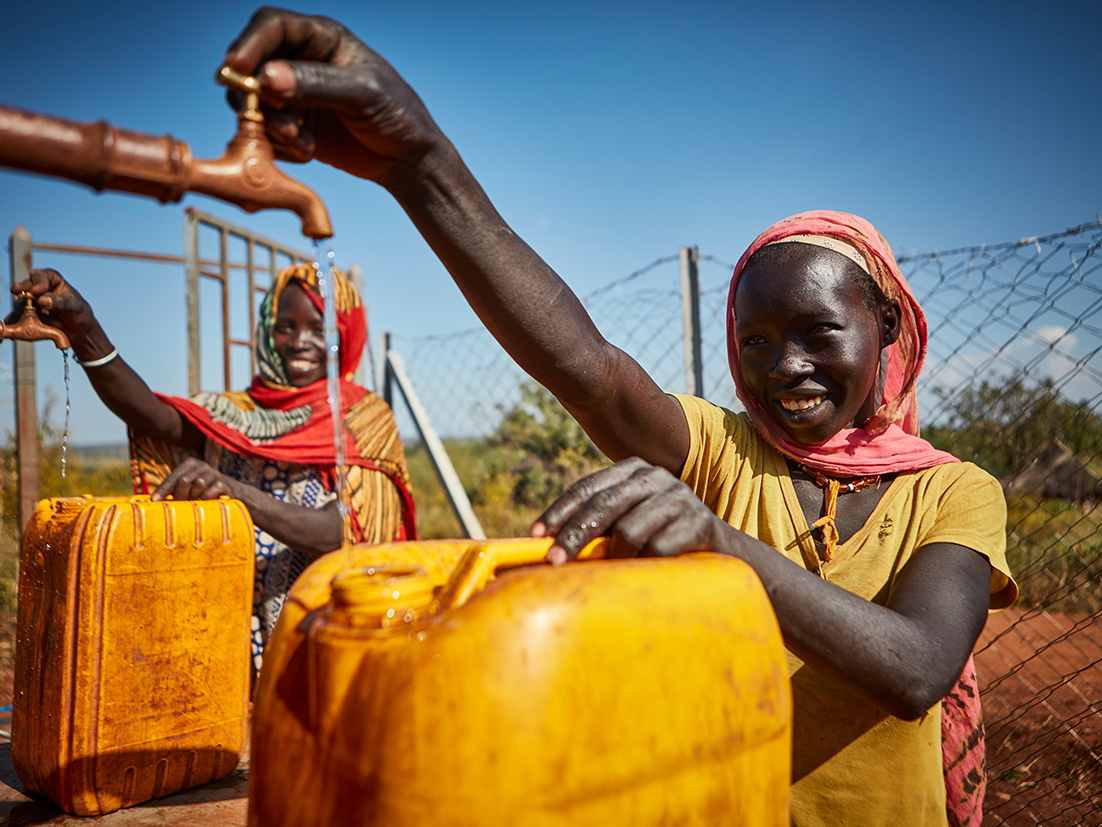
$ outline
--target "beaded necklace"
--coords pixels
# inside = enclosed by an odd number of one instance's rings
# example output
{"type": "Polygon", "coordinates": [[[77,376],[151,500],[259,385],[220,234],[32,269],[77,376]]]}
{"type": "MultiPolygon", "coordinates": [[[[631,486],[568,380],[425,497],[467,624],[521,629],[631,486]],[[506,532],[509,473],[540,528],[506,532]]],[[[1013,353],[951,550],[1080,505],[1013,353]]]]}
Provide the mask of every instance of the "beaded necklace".
{"type": "Polygon", "coordinates": [[[852,493],[874,485],[880,485],[881,475],[853,478],[844,483],[837,479],[826,475],[799,462],[799,467],[816,485],[824,490],[824,516],[812,524],[811,528],[821,528],[825,547],[824,557],[828,563],[832,560],[837,548],[839,536],[835,520],[836,514],[837,499],[840,494],[852,493]]]}

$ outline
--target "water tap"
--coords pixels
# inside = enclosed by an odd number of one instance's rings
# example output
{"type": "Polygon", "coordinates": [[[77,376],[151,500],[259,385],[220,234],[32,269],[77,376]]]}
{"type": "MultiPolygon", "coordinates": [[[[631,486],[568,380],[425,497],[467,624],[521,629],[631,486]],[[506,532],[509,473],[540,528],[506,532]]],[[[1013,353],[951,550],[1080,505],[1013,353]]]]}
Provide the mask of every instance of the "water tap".
{"type": "Polygon", "coordinates": [[[263,116],[259,107],[259,81],[223,68],[216,80],[245,94],[246,106],[238,118],[238,130],[220,159],[208,160],[195,159],[188,144],[169,135],[155,136],[114,127],[104,121],[81,123],[0,106],[0,166],[70,179],[98,190],[108,189],[152,197],[164,202],[179,201],[185,192],[197,192],[231,202],[250,212],[265,208],[289,209],[300,216],[304,235],[317,240],[333,236],[327,209],[316,192],[285,174],[274,164],[274,151],[266,135],[263,116]]]}
{"type": "Polygon", "coordinates": [[[21,291],[16,297],[25,301],[21,317],[16,322],[9,324],[0,321],[0,339],[12,339],[30,342],[49,339],[54,342],[58,349],[64,350],[69,347],[69,342],[65,333],[58,329],[45,324],[41,320],[34,307],[32,294],[28,291],[21,291]]]}
{"type": "Polygon", "coordinates": [[[193,160],[189,189],[228,200],[251,212],[263,208],[285,208],[295,212],[301,217],[304,234],[314,240],[332,237],[332,229],[327,211],[319,196],[307,186],[283,173],[274,163],[274,151],[265,133],[264,118],[259,106],[259,81],[254,77],[242,75],[225,66],[215,75],[218,82],[243,93],[246,103],[238,115],[238,131],[228,145],[222,158],[209,161],[193,160]]]}

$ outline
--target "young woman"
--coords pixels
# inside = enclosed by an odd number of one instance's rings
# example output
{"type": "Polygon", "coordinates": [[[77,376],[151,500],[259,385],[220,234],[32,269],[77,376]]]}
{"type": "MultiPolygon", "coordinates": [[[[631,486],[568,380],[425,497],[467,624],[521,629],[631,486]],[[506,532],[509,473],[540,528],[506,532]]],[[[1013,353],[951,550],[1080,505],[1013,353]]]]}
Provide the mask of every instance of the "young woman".
{"type": "MultiPolygon", "coordinates": [[[[254,522],[257,561],[254,595],[252,650],[256,670],[290,585],[313,559],[342,545],[342,527],[336,495],[336,460],[326,375],[322,304],[316,270],[309,264],[283,269],[261,303],[255,343],[259,373],[246,391],[181,398],[155,394],[118,354],[87,303],[55,270],[34,270],[29,281],[13,286],[12,291],[31,290],[44,321],[64,330],[96,393],[128,425],[135,490],[158,499],[212,499],[226,494],[244,502],[254,522]]],[[[350,381],[362,357],[367,322],[355,287],[341,274],[334,271],[342,390],[352,537],[358,542],[383,542],[416,536],[403,450],[390,409],[378,396],[350,381]]]]}
{"type": "Polygon", "coordinates": [[[606,534],[635,553],[669,555],[706,550],[729,554],[750,563],[766,587],[788,646],[797,702],[792,821],[797,824],[947,824],[941,765],[939,701],[958,680],[989,610],[1014,598],[1003,554],[1005,509],[998,484],[978,469],[934,450],[916,436],[912,391],[925,348],[925,324],[887,248],[867,223],[841,214],[812,214],[766,232],[745,254],[732,281],[730,346],[735,379],[749,414],[737,416],[696,399],[666,395],[635,361],[603,338],[568,287],[505,223],[417,96],[391,67],[339,23],[269,8],[257,13],[226,55],[227,65],[260,78],[272,139],[286,159],[315,158],[385,186],[407,212],[489,330],[527,372],[556,396],[616,465],[577,483],[533,525],[533,534],[554,536],[551,562],[565,562],[593,537],[606,534]]]}

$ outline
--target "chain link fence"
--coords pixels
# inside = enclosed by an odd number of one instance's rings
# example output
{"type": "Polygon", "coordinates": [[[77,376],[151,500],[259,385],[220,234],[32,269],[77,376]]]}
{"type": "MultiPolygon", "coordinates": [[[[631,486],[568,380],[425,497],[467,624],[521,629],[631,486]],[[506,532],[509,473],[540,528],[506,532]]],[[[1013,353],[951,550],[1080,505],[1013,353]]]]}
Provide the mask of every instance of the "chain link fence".
{"type": "MultiPolygon", "coordinates": [[[[1014,242],[900,257],[900,266],[928,315],[931,347],[918,391],[924,434],[938,445],[986,468],[1003,482],[1008,502],[1008,555],[1023,592],[1017,606],[992,616],[976,650],[985,707],[989,782],[986,825],[1102,825],[1102,526],[1102,222],[1095,221],[1061,233],[1014,242]]],[[[412,338],[391,334],[391,347],[400,353],[437,431],[445,437],[478,439],[495,433],[505,412],[520,403],[523,374],[481,327],[445,336],[412,338]]],[[[635,357],[665,390],[687,391],[677,254],[658,260],[582,298],[604,336],[635,357]]],[[[732,262],[700,254],[700,309],[704,395],[716,404],[740,410],[728,373],[725,338],[725,303],[732,262]]],[[[412,433],[401,405],[395,407],[404,433],[412,433]]]]}

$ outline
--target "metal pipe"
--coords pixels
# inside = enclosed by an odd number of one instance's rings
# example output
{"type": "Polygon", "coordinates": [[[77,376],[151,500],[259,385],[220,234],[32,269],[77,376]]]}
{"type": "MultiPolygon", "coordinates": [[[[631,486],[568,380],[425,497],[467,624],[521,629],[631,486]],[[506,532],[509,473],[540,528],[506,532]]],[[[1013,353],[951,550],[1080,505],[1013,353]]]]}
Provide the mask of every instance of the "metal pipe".
{"type": "Polygon", "coordinates": [[[0,106],[0,165],[29,172],[65,178],[101,191],[107,189],[155,198],[162,202],[178,202],[185,192],[196,192],[231,202],[250,212],[266,208],[286,208],[300,215],[304,235],[317,240],[333,236],[326,206],[312,189],[284,174],[274,163],[274,153],[261,121],[241,115],[237,132],[220,159],[202,160],[193,158],[189,145],[168,135],[155,136],[114,127],[103,121],[84,123],[0,106]]]}

